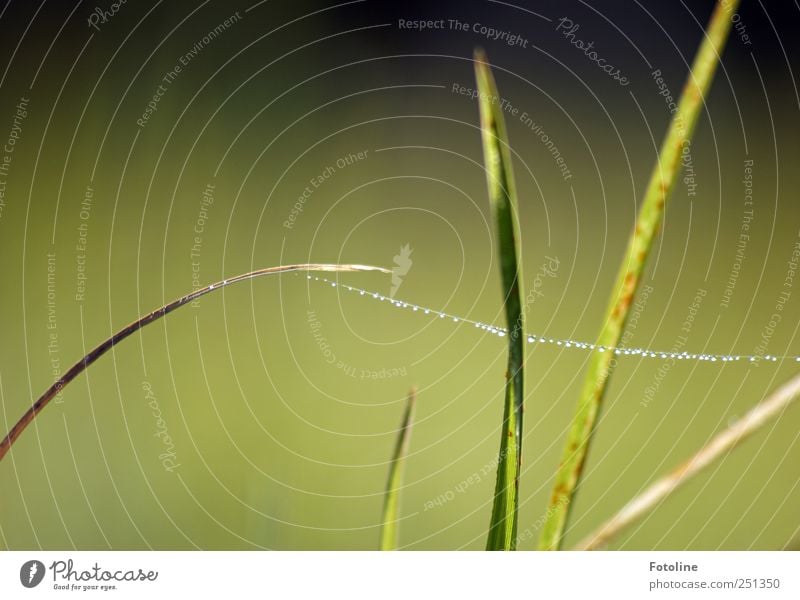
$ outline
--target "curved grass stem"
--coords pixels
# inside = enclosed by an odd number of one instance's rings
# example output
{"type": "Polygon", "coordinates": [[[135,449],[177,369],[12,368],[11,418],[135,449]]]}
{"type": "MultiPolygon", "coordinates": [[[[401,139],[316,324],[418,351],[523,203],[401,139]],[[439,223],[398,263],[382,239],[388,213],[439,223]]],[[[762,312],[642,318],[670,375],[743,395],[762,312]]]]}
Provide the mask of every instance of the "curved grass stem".
{"type": "Polygon", "coordinates": [[[186,304],[215,290],[220,289],[237,282],[253,279],[262,276],[297,271],[377,271],[387,273],[392,272],[384,268],[361,265],[314,264],[295,264],[265,268],[238,275],[196,290],[173,301],[149,313],[126,326],[97,346],[70,368],[37,399],[12,428],[0,443],[0,461],[4,458],[14,443],[25,429],[34,419],[61,390],[102,356],[123,340],[144,327],[186,304]]]}

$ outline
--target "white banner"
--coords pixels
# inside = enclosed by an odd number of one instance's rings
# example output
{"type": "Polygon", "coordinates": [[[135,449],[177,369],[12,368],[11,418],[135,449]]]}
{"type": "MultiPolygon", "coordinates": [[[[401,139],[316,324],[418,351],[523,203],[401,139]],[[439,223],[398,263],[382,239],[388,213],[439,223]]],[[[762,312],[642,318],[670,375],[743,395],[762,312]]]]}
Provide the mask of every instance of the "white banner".
{"type": "Polygon", "coordinates": [[[61,597],[80,598],[177,598],[179,594],[202,594],[203,598],[330,598],[384,600],[417,600],[463,598],[489,599],[562,598],[687,598],[800,599],[800,554],[792,552],[599,552],[590,553],[366,552],[66,552],[13,551],[0,553],[0,599],[61,597]]]}

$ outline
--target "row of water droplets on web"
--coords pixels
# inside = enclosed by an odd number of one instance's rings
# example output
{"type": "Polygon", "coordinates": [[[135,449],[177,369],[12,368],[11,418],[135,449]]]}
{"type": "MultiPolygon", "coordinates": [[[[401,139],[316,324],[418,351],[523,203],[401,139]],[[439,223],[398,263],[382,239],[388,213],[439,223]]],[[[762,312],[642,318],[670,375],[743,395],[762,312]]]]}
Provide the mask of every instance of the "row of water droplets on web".
{"type": "MultiPolygon", "coordinates": [[[[582,341],[555,338],[529,333],[526,337],[529,344],[555,345],[560,347],[611,353],[622,356],[636,356],[644,358],[655,358],[707,362],[751,362],[763,361],[776,363],[780,361],[791,361],[800,362],[800,356],[792,355],[762,355],[764,356],[696,353],[651,350],[642,348],[610,347],[582,341]]],[[[502,337],[509,335],[507,329],[400,300],[375,292],[336,282],[321,276],[307,275],[308,280],[350,292],[361,297],[387,303],[393,307],[437,319],[446,320],[453,323],[463,323],[490,334],[502,337]]]]}

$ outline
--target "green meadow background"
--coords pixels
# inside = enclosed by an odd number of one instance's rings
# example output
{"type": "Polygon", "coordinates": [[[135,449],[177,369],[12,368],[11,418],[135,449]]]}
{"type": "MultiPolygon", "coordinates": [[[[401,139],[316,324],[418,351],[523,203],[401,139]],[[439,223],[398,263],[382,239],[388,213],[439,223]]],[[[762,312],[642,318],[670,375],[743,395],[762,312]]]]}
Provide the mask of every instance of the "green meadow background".
{"type": "MultiPolygon", "coordinates": [[[[624,3],[534,2],[524,8],[493,2],[247,2],[128,2],[95,29],[86,20],[111,3],[12,4],[1,16],[0,143],[10,138],[20,97],[30,99],[11,156],[0,220],[0,396],[4,431],[56,377],[95,345],[132,320],[193,288],[253,269],[297,262],[352,262],[389,267],[407,243],[413,261],[395,297],[486,323],[503,325],[502,301],[483,171],[476,102],[452,86],[473,87],[472,48],[481,44],[490,56],[501,93],[518,115],[507,114],[520,200],[519,219],[525,284],[540,291],[527,304],[528,329],[545,336],[593,341],[670,113],[650,73],[658,68],[677,97],[713,3],[624,3]],[[628,87],[615,82],[556,29],[562,16],[581,26],[574,34],[629,77],[628,87]],[[470,29],[476,22],[523,37],[526,48],[488,39],[470,29]],[[445,30],[413,31],[398,28],[398,20],[445,19],[445,30]],[[161,84],[165,88],[145,126],[137,124],[161,84]],[[162,78],[201,44],[170,84],[162,78]],[[571,177],[566,179],[543,135],[557,148],[571,177]],[[203,37],[235,14],[234,22],[204,43],[203,37]],[[448,18],[470,24],[467,32],[447,29],[448,18]],[[300,195],[312,189],[286,228],[300,195]],[[539,131],[518,117],[526,111],[539,131]]],[[[376,549],[383,489],[407,390],[419,386],[418,408],[402,494],[400,546],[411,549],[483,549],[491,508],[506,356],[504,341],[467,324],[436,319],[293,274],[237,284],[182,309],[121,344],[78,379],[35,420],[0,466],[0,546],[7,549],[376,549]]],[[[694,182],[677,184],[644,282],[650,286],[629,345],[671,350],[688,316],[694,317],[683,351],[755,354],[783,290],[791,293],[765,349],[769,355],[799,354],[800,280],[783,285],[800,232],[798,128],[796,12],[744,0],[725,54],[690,151],[694,182]],[[745,160],[752,160],[752,218],[741,262],[736,260],[746,210],[745,160]],[[739,272],[727,306],[723,301],[733,268],[739,272]],[[699,290],[706,295],[693,315],[689,311],[699,290]]],[[[620,357],[566,538],[568,547],[796,372],[798,363],[677,363],[659,376],[664,360],[620,357]]],[[[611,546],[623,549],[781,549],[800,544],[798,410],[794,407],[675,494],[611,546]]],[[[530,345],[527,354],[526,419],[520,515],[521,549],[533,549],[588,357],[582,350],[530,345]]],[[[389,295],[391,275],[339,274],[339,282],[389,295]]]]}

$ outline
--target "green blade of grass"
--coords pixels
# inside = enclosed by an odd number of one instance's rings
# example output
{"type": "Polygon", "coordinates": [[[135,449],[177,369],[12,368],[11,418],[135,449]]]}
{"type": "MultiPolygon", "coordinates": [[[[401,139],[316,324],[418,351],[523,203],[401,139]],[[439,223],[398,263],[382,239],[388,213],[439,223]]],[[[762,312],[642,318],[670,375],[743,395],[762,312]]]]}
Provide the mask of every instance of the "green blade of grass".
{"type": "Polygon", "coordinates": [[[49,402],[61,392],[63,388],[103,355],[123,340],[147,325],[202,296],[235,283],[268,275],[297,271],[323,271],[330,272],[375,271],[391,274],[389,270],[379,267],[348,264],[296,264],[265,268],[238,275],[196,290],[173,301],[141,317],[120,330],[97,346],[69,369],[38,398],[23,415],[0,443],[0,461],[4,458],[13,444],[23,431],[46,406],[49,402]]]}
{"type": "Polygon", "coordinates": [[[575,550],[594,550],[604,546],[626,528],[652,509],[678,488],[715,461],[721,458],[751,435],[788,409],[791,404],[800,399],[800,374],[788,381],[751,409],[741,418],[715,436],[699,451],[689,459],[655,482],[623,507],[618,513],[578,544],[575,550]]]}
{"type": "Polygon", "coordinates": [[[683,90],[678,106],[661,147],[658,160],[653,170],[639,214],[612,295],[604,325],[596,343],[598,349],[593,353],[557,475],[539,545],[542,550],[556,550],[560,548],[575,493],[587,455],[593,429],[597,419],[611,369],[612,352],[600,350],[618,345],[654,239],[663,217],[664,207],[679,172],[682,152],[689,144],[701,108],[710,85],[731,26],[732,17],[740,0],[719,0],[712,15],[708,29],[698,51],[683,90]]]}
{"type": "Polygon", "coordinates": [[[380,550],[396,550],[398,546],[398,527],[400,490],[405,462],[409,447],[416,401],[416,388],[412,388],[409,393],[407,403],[391,461],[389,475],[387,482],[383,509],[380,545],[380,550]]]}
{"type": "Polygon", "coordinates": [[[485,53],[476,49],[474,60],[478,91],[483,149],[488,189],[496,230],[506,317],[508,328],[508,365],[506,375],[503,421],[495,493],[486,550],[514,550],[516,545],[519,480],[521,465],[523,410],[523,351],[524,329],[521,296],[522,285],[516,238],[516,195],[507,135],[498,93],[485,53]]]}

